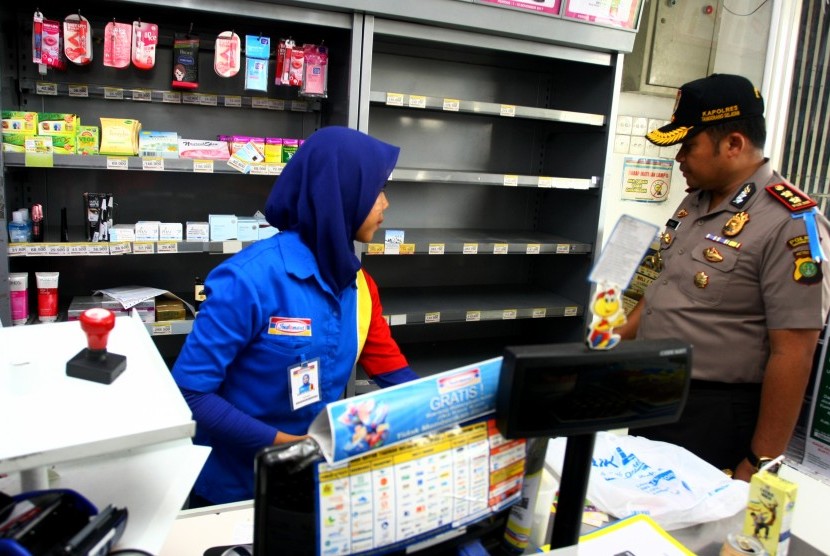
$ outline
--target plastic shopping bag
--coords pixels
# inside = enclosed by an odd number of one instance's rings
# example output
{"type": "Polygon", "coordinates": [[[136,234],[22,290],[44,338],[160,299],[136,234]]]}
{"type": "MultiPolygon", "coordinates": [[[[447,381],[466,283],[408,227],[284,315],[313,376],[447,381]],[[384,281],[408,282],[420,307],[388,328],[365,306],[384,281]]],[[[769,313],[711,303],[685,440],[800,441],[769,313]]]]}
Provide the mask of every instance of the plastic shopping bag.
{"type": "MultiPolygon", "coordinates": [[[[673,444],[655,441],[642,437],[600,432],[596,437],[587,495],[588,500],[600,510],[620,519],[636,514],[647,514],[666,530],[674,530],[735,515],[746,507],[749,483],[731,479],[721,471],[687,450],[673,444]]],[[[545,463],[557,481],[561,478],[562,466],[567,438],[558,438],[550,441],[545,463]]]]}

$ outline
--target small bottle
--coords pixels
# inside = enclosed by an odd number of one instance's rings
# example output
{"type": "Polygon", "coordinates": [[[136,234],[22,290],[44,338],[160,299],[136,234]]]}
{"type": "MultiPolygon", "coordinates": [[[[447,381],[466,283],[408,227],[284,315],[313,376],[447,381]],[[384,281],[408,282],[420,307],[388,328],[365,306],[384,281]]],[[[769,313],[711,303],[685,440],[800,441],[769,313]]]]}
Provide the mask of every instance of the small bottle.
{"type": "Polygon", "coordinates": [[[17,210],[22,216],[24,222],[27,226],[27,242],[31,242],[33,235],[33,223],[30,217],[29,213],[29,209],[24,207],[17,210]]]}
{"type": "Polygon", "coordinates": [[[199,276],[195,277],[194,294],[194,308],[197,314],[201,304],[206,298],[203,280],[199,276]]]}
{"type": "Polygon", "coordinates": [[[32,241],[37,242],[43,242],[44,236],[44,229],[43,222],[44,218],[42,204],[34,204],[31,209],[32,231],[32,241]]]}
{"type": "Polygon", "coordinates": [[[29,229],[28,225],[24,220],[23,215],[18,211],[14,211],[12,214],[13,218],[11,222],[8,223],[9,239],[9,243],[24,243],[28,241],[29,237],[29,229]]]}

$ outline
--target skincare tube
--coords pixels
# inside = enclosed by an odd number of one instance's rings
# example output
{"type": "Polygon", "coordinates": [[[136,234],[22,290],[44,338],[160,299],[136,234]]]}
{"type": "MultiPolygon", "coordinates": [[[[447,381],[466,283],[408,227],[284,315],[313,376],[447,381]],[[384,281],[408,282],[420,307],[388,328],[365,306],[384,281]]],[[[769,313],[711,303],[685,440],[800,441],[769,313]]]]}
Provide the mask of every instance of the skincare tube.
{"type": "Polygon", "coordinates": [[[28,301],[28,272],[20,273],[9,273],[9,278],[11,310],[12,325],[25,325],[28,319],[29,314],[28,301]]]}
{"type": "Polygon", "coordinates": [[[58,292],[59,272],[36,272],[36,280],[38,292],[38,317],[41,322],[53,322],[57,320],[58,310],[58,292]]]}

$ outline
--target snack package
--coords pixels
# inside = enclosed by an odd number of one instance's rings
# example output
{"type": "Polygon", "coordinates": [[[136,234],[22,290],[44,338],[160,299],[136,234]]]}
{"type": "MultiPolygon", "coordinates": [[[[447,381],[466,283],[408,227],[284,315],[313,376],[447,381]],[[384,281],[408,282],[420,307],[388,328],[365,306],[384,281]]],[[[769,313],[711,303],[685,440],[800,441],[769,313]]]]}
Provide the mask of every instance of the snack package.
{"type": "Polygon", "coordinates": [[[308,44],[307,44],[303,46],[304,54],[304,65],[301,92],[302,96],[324,98],[327,96],[327,77],[328,55],[328,47],[308,44]]]}
{"type": "MultiPolygon", "coordinates": [[[[132,37],[133,35],[131,56],[133,65],[139,69],[148,70],[153,68],[155,64],[156,46],[158,42],[158,27],[156,24],[143,22],[139,21],[133,21],[132,28],[132,37]]],[[[198,51],[198,39],[196,42],[196,51],[198,51]]],[[[194,58],[197,62],[197,58],[194,53],[194,58]]],[[[198,70],[198,62],[196,66],[198,70]]]]}
{"type": "Polygon", "coordinates": [[[178,89],[184,89],[193,90],[198,88],[198,61],[199,39],[193,35],[176,33],[173,46],[173,78],[171,86],[178,89]]]}
{"type": "Polygon", "coordinates": [[[219,34],[215,42],[214,69],[217,75],[228,78],[236,75],[240,69],[240,55],[241,49],[239,36],[232,31],[226,31],[219,34]]]}
{"type": "Polygon", "coordinates": [[[105,26],[104,35],[103,65],[107,67],[124,68],[130,64],[130,55],[132,40],[132,27],[128,24],[112,21],[105,26]]]}
{"type": "Polygon", "coordinates": [[[64,38],[64,53],[67,59],[71,62],[78,65],[86,65],[91,63],[93,55],[92,46],[92,30],[88,20],[79,14],[71,14],[66,17],[63,24],[64,38]]]}

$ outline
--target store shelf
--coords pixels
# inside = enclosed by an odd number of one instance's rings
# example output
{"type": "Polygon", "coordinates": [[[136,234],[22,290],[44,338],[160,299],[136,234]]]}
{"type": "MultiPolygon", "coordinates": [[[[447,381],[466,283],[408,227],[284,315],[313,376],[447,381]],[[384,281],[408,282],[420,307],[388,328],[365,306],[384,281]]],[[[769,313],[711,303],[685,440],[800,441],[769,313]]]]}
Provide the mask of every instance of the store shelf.
{"type": "Polygon", "coordinates": [[[447,170],[432,170],[412,168],[396,168],[389,177],[390,181],[405,182],[437,183],[454,184],[477,184],[491,186],[508,186],[562,189],[597,189],[601,181],[600,177],[596,176],[586,179],[545,176],[488,173],[447,170]]]}
{"type": "Polygon", "coordinates": [[[233,254],[254,242],[250,241],[228,240],[224,241],[200,242],[173,241],[109,242],[68,242],[16,243],[8,245],[8,257],[68,257],[140,255],[187,253],[233,254]]]}
{"type": "MultiPolygon", "coordinates": [[[[388,246],[382,243],[360,244],[360,252],[370,255],[384,255],[428,254],[432,255],[449,254],[481,255],[516,254],[528,255],[539,254],[586,254],[592,251],[592,245],[549,234],[534,232],[491,230],[439,229],[404,229],[404,243],[399,246],[392,245],[388,246]]],[[[375,237],[381,237],[381,231],[375,237]]]]}
{"type": "Polygon", "coordinates": [[[562,317],[581,317],[584,308],[572,301],[545,290],[535,288],[501,285],[497,286],[463,286],[432,288],[386,288],[382,290],[383,308],[391,326],[420,324],[469,322],[562,317]]]}
{"type": "Polygon", "coordinates": [[[322,106],[320,100],[312,98],[292,99],[273,98],[265,95],[255,96],[220,94],[201,91],[191,92],[99,84],[55,82],[56,81],[34,81],[30,79],[22,79],[21,88],[43,96],[64,96],[76,98],[95,98],[118,101],[209,106],[220,108],[246,108],[298,112],[318,112],[322,106]]]}
{"type": "MultiPolygon", "coordinates": [[[[142,157],[118,155],[61,155],[53,155],[51,168],[65,169],[105,170],[120,171],[129,170],[155,172],[182,172],[245,175],[227,164],[227,160],[200,160],[181,158],[142,157]]],[[[251,165],[250,175],[279,175],[286,164],[280,163],[264,163],[251,165]]],[[[8,153],[4,153],[5,167],[28,167],[25,153],[8,153]]]]}
{"type": "Polygon", "coordinates": [[[382,91],[371,91],[370,96],[370,102],[393,107],[399,107],[409,109],[422,109],[506,117],[514,117],[518,119],[534,119],[554,122],[573,123],[594,126],[605,126],[606,119],[604,115],[561,110],[549,109],[470,100],[466,100],[413,94],[382,91]]]}

